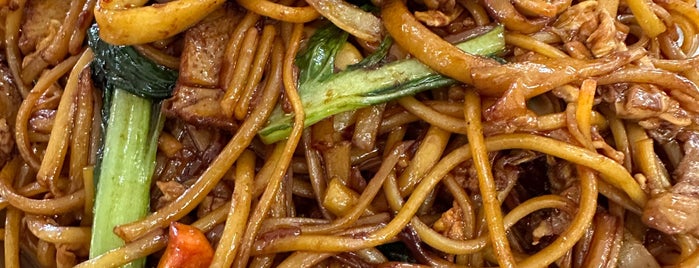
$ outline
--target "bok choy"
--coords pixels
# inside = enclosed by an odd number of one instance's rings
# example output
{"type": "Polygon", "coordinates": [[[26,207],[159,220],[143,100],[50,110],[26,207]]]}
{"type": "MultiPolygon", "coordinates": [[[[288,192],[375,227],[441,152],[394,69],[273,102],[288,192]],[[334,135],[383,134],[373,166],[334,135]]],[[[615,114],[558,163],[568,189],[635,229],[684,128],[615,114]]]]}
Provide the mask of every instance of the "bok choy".
{"type": "MultiPolygon", "coordinates": [[[[98,86],[104,89],[104,98],[103,125],[104,135],[101,161],[96,171],[97,185],[90,253],[91,258],[124,244],[122,240],[114,234],[113,229],[117,225],[134,221],[144,217],[149,209],[151,177],[154,170],[158,136],[165,120],[160,111],[160,100],[170,96],[178,73],[158,65],[143,57],[134,48],[127,46],[113,46],[100,40],[97,27],[93,25],[88,32],[89,45],[96,55],[92,65],[93,79],[98,86]]],[[[143,260],[131,262],[130,267],[143,267],[143,260]]]]}
{"type": "MultiPolygon", "coordinates": [[[[388,45],[355,66],[350,66],[347,70],[334,73],[334,58],[340,47],[346,42],[348,34],[330,24],[321,28],[310,38],[308,47],[297,56],[296,63],[299,68],[299,81],[298,89],[306,115],[305,126],[309,126],[325,118],[338,113],[388,101],[430,89],[456,84],[457,81],[441,75],[415,59],[400,60],[377,66],[381,61],[376,59],[385,56],[388,45]]],[[[496,55],[504,50],[505,46],[503,26],[496,26],[488,32],[458,44],[456,46],[468,53],[484,56],[496,55]]],[[[292,126],[292,115],[284,113],[279,105],[273,112],[266,127],[258,133],[264,143],[271,143],[287,138],[292,126]]]]}

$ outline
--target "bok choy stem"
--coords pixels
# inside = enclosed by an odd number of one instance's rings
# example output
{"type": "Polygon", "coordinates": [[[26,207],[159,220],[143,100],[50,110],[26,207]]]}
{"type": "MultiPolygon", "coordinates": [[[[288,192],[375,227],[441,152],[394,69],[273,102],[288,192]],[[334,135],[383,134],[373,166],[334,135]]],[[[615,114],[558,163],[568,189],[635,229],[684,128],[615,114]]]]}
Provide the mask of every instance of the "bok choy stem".
{"type": "MultiPolygon", "coordinates": [[[[158,136],[163,126],[164,118],[160,111],[160,100],[170,95],[178,73],[156,64],[141,56],[131,47],[110,45],[99,39],[97,27],[92,27],[89,31],[89,44],[96,54],[92,65],[93,80],[104,89],[105,106],[104,135],[101,162],[96,170],[97,186],[94,211],[94,219],[90,249],[91,258],[125,244],[113,231],[114,226],[138,220],[149,212],[151,178],[154,170],[158,136]]],[[[144,267],[144,260],[137,260],[126,266],[130,267],[144,267]]]]}

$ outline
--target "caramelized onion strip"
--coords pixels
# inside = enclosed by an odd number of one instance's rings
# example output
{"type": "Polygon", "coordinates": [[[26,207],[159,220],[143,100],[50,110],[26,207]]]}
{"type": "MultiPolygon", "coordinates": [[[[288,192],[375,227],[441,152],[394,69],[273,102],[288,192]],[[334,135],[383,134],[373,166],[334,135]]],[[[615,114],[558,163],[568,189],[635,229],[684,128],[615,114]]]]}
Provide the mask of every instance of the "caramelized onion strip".
{"type": "Polygon", "coordinates": [[[297,7],[291,7],[265,0],[236,0],[239,4],[249,10],[258,14],[282,21],[294,23],[302,23],[309,22],[319,17],[319,13],[311,6],[297,7]]]}
{"type": "Polygon", "coordinates": [[[358,38],[371,42],[380,42],[383,34],[383,28],[381,24],[381,20],[376,17],[372,14],[342,0],[307,0],[308,4],[314,7],[318,13],[332,22],[341,29],[358,38]]]}

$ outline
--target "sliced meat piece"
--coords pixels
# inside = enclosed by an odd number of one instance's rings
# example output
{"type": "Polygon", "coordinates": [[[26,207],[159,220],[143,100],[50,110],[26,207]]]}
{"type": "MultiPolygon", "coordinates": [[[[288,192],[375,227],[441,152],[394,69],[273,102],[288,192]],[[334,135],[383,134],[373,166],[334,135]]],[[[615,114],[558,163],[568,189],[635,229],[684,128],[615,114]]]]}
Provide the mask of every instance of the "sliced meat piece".
{"type": "Polygon", "coordinates": [[[599,24],[594,32],[587,38],[586,43],[587,46],[596,58],[605,56],[614,51],[618,51],[626,46],[621,42],[626,39],[626,33],[618,30],[613,18],[606,12],[599,12],[599,24]]]}
{"type": "Polygon", "coordinates": [[[18,41],[19,48],[25,55],[37,50],[37,46],[47,37],[56,32],[62,23],[71,5],[71,1],[41,0],[31,0],[26,2],[26,9],[20,31],[21,35],[18,41]]]}
{"type": "Polygon", "coordinates": [[[184,41],[184,46],[181,58],[180,69],[179,83],[191,86],[195,86],[211,88],[219,87],[219,75],[222,65],[224,52],[234,26],[238,18],[234,12],[227,9],[222,9],[207,19],[199,23],[186,31],[184,41]]]}
{"type": "Polygon", "coordinates": [[[178,84],[175,89],[175,95],[164,104],[165,111],[168,116],[173,116],[181,118],[185,121],[192,124],[206,126],[211,126],[224,129],[233,132],[237,130],[238,124],[230,117],[226,117],[223,113],[220,104],[220,100],[225,92],[220,89],[214,88],[215,89],[187,86],[182,84],[178,84]]]}
{"type": "Polygon", "coordinates": [[[174,90],[174,96],[165,102],[164,108],[167,116],[180,118],[188,123],[202,126],[220,128],[233,132],[237,130],[237,124],[234,120],[223,115],[220,102],[225,90],[220,88],[219,79],[224,56],[224,51],[231,32],[240,16],[230,6],[219,10],[206,19],[185,32],[184,45],[180,65],[180,74],[174,90]]]}
{"type": "Polygon", "coordinates": [[[684,147],[684,155],[673,175],[677,183],[668,191],[652,198],[647,204],[643,213],[643,220],[649,226],[668,234],[699,234],[699,133],[694,132],[692,133],[683,133],[677,136],[685,140],[684,147]]]}

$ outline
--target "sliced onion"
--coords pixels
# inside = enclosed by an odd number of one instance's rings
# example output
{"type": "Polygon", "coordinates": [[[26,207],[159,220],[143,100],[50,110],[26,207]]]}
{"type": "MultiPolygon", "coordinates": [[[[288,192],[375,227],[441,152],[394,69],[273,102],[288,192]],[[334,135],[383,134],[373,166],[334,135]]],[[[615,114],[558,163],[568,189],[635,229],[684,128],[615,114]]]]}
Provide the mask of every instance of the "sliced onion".
{"type": "Polygon", "coordinates": [[[155,4],[148,6],[141,6],[124,9],[124,3],[139,4],[146,2],[139,0],[130,0],[114,1],[100,0],[94,10],[95,18],[100,28],[100,37],[107,42],[116,45],[124,45],[143,44],[171,37],[187,29],[205,17],[223,4],[226,0],[178,0],[162,4],[155,4]]]}
{"type": "Polygon", "coordinates": [[[342,0],[307,0],[307,3],[312,6],[323,16],[340,28],[346,31],[357,38],[372,42],[377,42],[381,41],[383,33],[382,23],[376,16],[342,0]]]}

